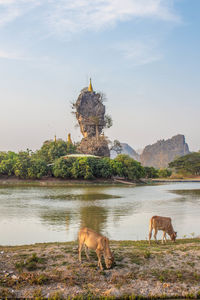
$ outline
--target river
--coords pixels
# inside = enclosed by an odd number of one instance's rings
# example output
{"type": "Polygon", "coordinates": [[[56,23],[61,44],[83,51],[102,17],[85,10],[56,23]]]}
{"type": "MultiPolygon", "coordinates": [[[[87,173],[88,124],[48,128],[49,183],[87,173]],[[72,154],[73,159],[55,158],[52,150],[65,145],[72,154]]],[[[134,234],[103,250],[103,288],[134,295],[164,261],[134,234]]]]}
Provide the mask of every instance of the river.
{"type": "MultiPolygon", "coordinates": [[[[170,216],[172,219],[174,228],[178,233],[178,238],[200,236],[200,183],[171,183],[169,184],[147,185],[134,187],[128,186],[88,185],[57,187],[0,187],[0,245],[16,245],[31,244],[39,242],[59,242],[76,240],[78,231],[81,226],[87,226],[105,235],[114,240],[139,240],[148,238],[148,226],[149,220],[153,215],[170,216]]],[[[161,232],[157,236],[161,238],[161,232]]]]}

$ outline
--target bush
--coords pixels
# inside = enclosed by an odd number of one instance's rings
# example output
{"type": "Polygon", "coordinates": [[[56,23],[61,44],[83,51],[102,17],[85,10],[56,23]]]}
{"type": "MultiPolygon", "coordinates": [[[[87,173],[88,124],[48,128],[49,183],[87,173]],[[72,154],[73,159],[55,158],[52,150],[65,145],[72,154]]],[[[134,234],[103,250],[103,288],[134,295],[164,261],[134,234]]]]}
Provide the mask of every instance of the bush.
{"type": "Polygon", "coordinates": [[[8,153],[2,152],[0,154],[0,175],[5,175],[10,176],[14,175],[14,170],[16,162],[16,159],[18,155],[16,153],[12,152],[9,151],[8,153]]]}
{"type": "Polygon", "coordinates": [[[136,161],[127,155],[123,154],[119,154],[113,161],[113,165],[112,163],[113,169],[115,174],[131,180],[136,180],[142,178],[140,177],[144,177],[145,173],[144,169],[139,162],[136,161]]]}
{"type": "Polygon", "coordinates": [[[92,168],[90,164],[89,163],[88,158],[82,157],[78,158],[77,158],[73,164],[71,171],[72,174],[72,178],[78,179],[77,178],[89,179],[93,179],[94,177],[92,168]]]}
{"type": "Polygon", "coordinates": [[[148,178],[157,178],[159,177],[158,170],[153,167],[144,167],[145,177],[148,178]]]}
{"type": "Polygon", "coordinates": [[[196,176],[200,175],[200,152],[194,152],[189,154],[178,158],[173,161],[174,162],[169,163],[169,167],[174,169],[176,173],[182,174],[185,175],[191,175],[196,176]]]}
{"type": "Polygon", "coordinates": [[[55,161],[56,159],[66,155],[70,153],[75,153],[76,151],[76,147],[72,144],[68,142],[66,142],[62,140],[57,140],[59,141],[46,141],[43,145],[40,150],[36,152],[37,157],[42,159],[46,161],[47,163],[51,163],[55,161]]]}
{"type": "Polygon", "coordinates": [[[30,163],[30,167],[28,169],[28,178],[35,179],[41,179],[42,177],[47,175],[49,169],[46,162],[42,159],[38,158],[31,158],[30,163]]]}
{"type": "Polygon", "coordinates": [[[31,167],[31,158],[29,154],[29,152],[19,152],[18,157],[16,159],[16,163],[14,169],[16,170],[14,171],[16,176],[23,179],[27,179],[28,177],[28,168],[31,167]]]}
{"type": "Polygon", "coordinates": [[[62,157],[58,159],[57,159],[54,164],[52,170],[53,174],[55,177],[66,178],[72,178],[72,174],[71,170],[74,162],[75,162],[76,159],[74,158],[70,158],[66,159],[62,157]]]}
{"type": "Polygon", "coordinates": [[[172,172],[172,171],[166,168],[162,169],[160,169],[158,170],[158,174],[160,178],[166,178],[171,176],[172,172]]]}

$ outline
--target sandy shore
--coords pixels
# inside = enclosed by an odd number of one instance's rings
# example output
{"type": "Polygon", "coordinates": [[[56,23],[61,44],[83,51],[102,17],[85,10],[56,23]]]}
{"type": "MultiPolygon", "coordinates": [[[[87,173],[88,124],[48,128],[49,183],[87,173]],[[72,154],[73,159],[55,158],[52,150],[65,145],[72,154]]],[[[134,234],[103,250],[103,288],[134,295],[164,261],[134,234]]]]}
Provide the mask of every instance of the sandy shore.
{"type": "Polygon", "coordinates": [[[125,298],[129,296],[133,299],[140,296],[140,299],[165,298],[196,298],[200,297],[200,239],[186,239],[184,240],[178,240],[176,244],[169,241],[167,245],[157,244],[154,241],[150,247],[146,241],[111,241],[111,248],[114,252],[116,263],[112,269],[101,271],[97,268],[97,261],[95,252],[91,252],[91,259],[88,263],[84,253],[82,265],[78,261],[77,249],[78,247],[77,242],[38,244],[26,246],[4,247],[0,246],[0,298],[7,298],[65,299],[70,295],[70,299],[82,297],[82,299],[111,298],[125,298]]]}

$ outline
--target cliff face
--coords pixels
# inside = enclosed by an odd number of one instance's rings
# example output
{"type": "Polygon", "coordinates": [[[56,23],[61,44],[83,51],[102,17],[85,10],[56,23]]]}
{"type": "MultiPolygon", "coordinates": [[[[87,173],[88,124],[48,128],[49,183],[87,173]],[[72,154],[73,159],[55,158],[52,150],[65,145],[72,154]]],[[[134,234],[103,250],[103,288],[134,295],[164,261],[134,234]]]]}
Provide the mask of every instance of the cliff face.
{"type": "Polygon", "coordinates": [[[184,135],[179,134],[167,140],[161,140],[156,143],[155,144],[146,146],[141,155],[141,162],[143,166],[152,166],[156,168],[163,168],[167,167],[169,162],[173,161],[177,156],[182,156],[190,153],[189,150],[187,143],[185,143],[185,139],[184,135]]]}

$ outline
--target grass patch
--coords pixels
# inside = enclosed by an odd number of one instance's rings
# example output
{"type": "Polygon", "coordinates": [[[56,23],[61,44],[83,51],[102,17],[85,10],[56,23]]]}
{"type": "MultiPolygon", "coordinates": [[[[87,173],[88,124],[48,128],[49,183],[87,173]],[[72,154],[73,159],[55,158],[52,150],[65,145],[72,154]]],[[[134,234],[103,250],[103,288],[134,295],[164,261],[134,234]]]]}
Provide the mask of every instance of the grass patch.
{"type": "MultiPolygon", "coordinates": [[[[40,265],[45,263],[46,262],[46,258],[42,257],[38,257],[36,253],[33,253],[31,257],[27,258],[27,260],[19,262],[16,262],[15,266],[18,271],[22,271],[23,268],[25,268],[30,271],[36,270],[36,269],[41,267],[40,265]]],[[[42,266],[43,268],[45,267],[43,266],[42,266]]]]}

